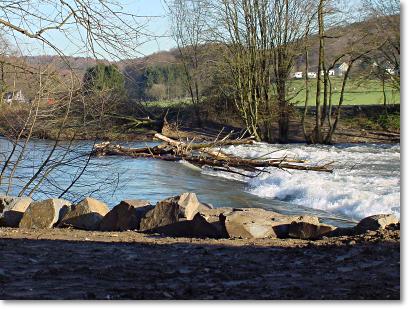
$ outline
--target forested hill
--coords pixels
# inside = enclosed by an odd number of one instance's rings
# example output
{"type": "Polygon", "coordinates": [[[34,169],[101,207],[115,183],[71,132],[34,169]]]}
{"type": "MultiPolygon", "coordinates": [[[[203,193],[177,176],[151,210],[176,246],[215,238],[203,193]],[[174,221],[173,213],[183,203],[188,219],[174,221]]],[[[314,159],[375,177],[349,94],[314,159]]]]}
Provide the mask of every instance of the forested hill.
{"type": "MultiPolygon", "coordinates": [[[[182,98],[188,95],[184,86],[184,80],[185,78],[184,69],[179,59],[179,51],[176,49],[168,51],[162,51],[143,57],[113,62],[117,66],[125,73],[126,88],[131,99],[146,100],[153,100],[176,99],[182,98]]],[[[352,34],[364,31],[370,33],[379,32],[378,25],[381,20],[367,20],[367,21],[336,27],[328,30],[328,34],[334,37],[326,40],[326,57],[329,61],[337,58],[349,44],[352,34]]],[[[108,61],[82,57],[67,57],[63,59],[58,56],[23,56],[24,60],[29,64],[34,66],[41,65],[52,65],[54,68],[63,73],[73,69],[80,77],[90,67],[102,62],[109,63],[108,61]]],[[[222,56],[218,52],[218,45],[201,46],[203,67],[207,67],[207,62],[223,61],[222,56]]],[[[317,64],[317,58],[318,44],[317,36],[313,35],[309,39],[309,69],[314,71],[317,64]]],[[[210,85],[211,81],[216,75],[208,68],[205,69],[209,73],[201,78],[203,84],[201,89],[209,89],[210,85]]],[[[302,50],[300,56],[295,58],[294,71],[303,71],[305,63],[302,50]]],[[[399,14],[389,18],[400,19],[399,14]]]]}
{"type": "Polygon", "coordinates": [[[168,64],[177,62],[178,50],[171,50],[169,51],[162,51],[143,57],[132,59],[128,59],[120,61],[112,61],[112,62],[101,59],[97,59],[90,57],[80,57],[66,56],[64,59],[59,56],[55,55],[24,56],[21,57],[27,64],[35,66],[39,65],[43,66],[52,64],[55,68],[63,70],[72,69],[84,73],[89,67],[93,66],[97,63],[112,63],[118,65],[122,70],[126,65],[145,66],[159,64],[168,64]]]}

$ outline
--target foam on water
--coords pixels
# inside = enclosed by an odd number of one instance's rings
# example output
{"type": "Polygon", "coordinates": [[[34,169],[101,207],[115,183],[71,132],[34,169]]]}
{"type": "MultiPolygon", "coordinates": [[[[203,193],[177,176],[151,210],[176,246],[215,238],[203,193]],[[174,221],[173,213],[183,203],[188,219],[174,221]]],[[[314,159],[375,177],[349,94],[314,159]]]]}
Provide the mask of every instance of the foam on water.
{"type": "Polygon", "coordinates": [[[234,178],[247,183],[247,192],[262,197],[274,199],[342,215],[357,220],[370,215],[384,213],[393,213],[400,218],[400,145],[378,145],[374,144],[358,145],[318,146],[294,145],[277,145],[258,143],[250,146],[232,146],[225,148],[225,152],[238,156],[250,158],[261,157],[279,157],[285,155],[289,158],[295,158],[304,159],[313,164],[334,161],[334,170],[332,174],[328,173],[308,171],[285,171],[269,167],[269,173],[264,173],[255,178],[247,178],[222,172],[206,170],[202,173],[215,175],[227,178],[234,178]]]}

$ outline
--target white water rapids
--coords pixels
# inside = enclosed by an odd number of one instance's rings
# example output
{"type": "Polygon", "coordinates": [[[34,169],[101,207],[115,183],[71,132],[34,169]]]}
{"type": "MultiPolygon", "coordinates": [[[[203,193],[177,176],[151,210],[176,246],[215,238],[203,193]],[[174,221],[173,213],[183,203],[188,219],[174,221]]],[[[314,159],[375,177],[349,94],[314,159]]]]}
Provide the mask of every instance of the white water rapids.
{"type": "Polygon", "coordinates": [[[274,168],[269,168],[269,173],[263,173],[255,178],[246,178],[235,175],[205,169],[204,173],[226,178],[234,178],[246,183],[245,191],[260,197],[273,199],[342,215],[357,220],[370,215],[384,213],[393,213],[400,218],[400,145],[380,145],[374,144],[356,145],[320,146],[309,146],[302,144],[276,145],[261,143],[252,145],[227,147],[223,151],[238,156],[252,158],[259,157],[269,153],[266,157],[279,157],[285,155],[306,160],[313,164],[334,161],[334,173],[329,173],[306,171],[285,171],[274,168]]]}

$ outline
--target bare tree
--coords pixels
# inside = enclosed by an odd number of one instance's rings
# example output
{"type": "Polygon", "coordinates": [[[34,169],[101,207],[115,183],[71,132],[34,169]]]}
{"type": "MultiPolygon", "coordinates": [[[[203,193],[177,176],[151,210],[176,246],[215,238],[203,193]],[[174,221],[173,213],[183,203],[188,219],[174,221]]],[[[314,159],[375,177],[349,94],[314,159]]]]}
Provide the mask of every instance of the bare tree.
{"type": "MultiPolygon", "coordinates": [[[[317,21],[318,33],[317,37],[318,43],[318,58],[315,101],[316,106],[315,113],[315,126],[312,133],[306,136],[309,143],[321,143],[330,144],[340,118],[341,107],[344,101],[344,94],[351,70],[354,64],[363,57],[375,49],[372,39],[364,25],[357,25],[348,32],[345,30],[344,20],[337,20],[337,28],[335,23],[329,23],[329,17],[341,12],[330,0],[319,0],[317,7],[317,21]],[[346,70],[343,74],[342,83],[334,120],[332,118],[332,100],[331,81],[329,71],[334,68],[339,61],[345,61],[347,66],[346,70]],[[334,56],[330,57],[325,53],[326,40],[343,41],[345,46],[334,56]],[[330,25],[326,26],[327,21],[330,25]]],[[[303,117],[302,122],[306,121],[303,117]]]]}
{"type": "MultiPolygon", "coordinates": [[[[81,89],[82,76],[74,69],[58,41],[63,37],[71,44],[71,54],[79,53],[96,57],[115,59],[132,56],[138,53],[136,47],[145,39],[142,24],[139,17],[125,11],[121,4],[110,0],[93,0],[81,1],[47,0],[41,1],[35,0],[13,1],[5,0],[0,3],[0,22],[1,38],[5,38],[15,46],[20,55],[30,53],[22,42],[34,48],[43,47],[45,52],[51,51],[59,56],[69,70],[64,76],[50,65],[45,66],[16,63],[16,59],[8,56],[0,55],[0,64],[6,63],[11,70],[6,74],[17,76],[21,70],[33,80],[29,89],[33,95],[30,101],[23,104],[14,103],[6,108],[1,108],[1,117],[2,133],[6,139],[1,141],[2,147],[0,151],[0,188],[8,194],[32,196],[36,194],[66,196],[90,166],[89,151],[74,143],[79,127],[71,118],[76,106],[87,103],[81,89]],[[53,139],[39,152],[33,150],[32,136],[40,137],[44,134],[53,139]],[[73,181],[65,186],[59,177],[62,173],[73,181]]],[[[2,83],[7,80],[7,76],[2,76],[2,83]]]]}
{"type": "MultiPolygon", "coordinates": [[[[373,51],[371,56],[376,65],[380,68],[387,69],[385,73],[389,76],[390,84],[398,91],[400,91],[400,0],[362,0],[363,9],[365,16],[363,17],[370,21],[375,28],[371,33],[375,44],[379,45],[378,48],[373,51]]],[[[382,83],[387,82],[382,79],[382,83]]]]}
{"type": "Polygon", "coordinates": [[[213,37],[217,43],[224,46],[225,65],[220,69],[226,72],[227,78],[232,81],[231,95],[249,133],[260,140],[271,141],[278,141],[284,143],[288,141],[289,118],[292,110],[291,98],[287,88],[295,57],[300,53],[301,43],[306,25],[310,19],[312,6],[310,1],[304,2],[293,0],[222,0],[216,2],[213,14],[216,26],[212,27],[216,33],[213,37]],[[279,132],[276,138],[273,133],[274,121],[278,122],[279,132]]]}
{"type": "Polygon", "coordinates": [[[200,67],[203,60],[204,46],[206,42],[207,24],[206,20],[208,13],[209,5],[208,0],[173,0],[167,2],[167,4],[172,23],[172,36],[176,43],[184,69],[186,80],[186,87],[189,92],[195,115],[195,122],[197,126],[202,127],[202,122],[200,112],[202,97],[200,67]]]}
{"type": "Polygon", "coordinates": [[[295,56],[299,54],[300,52],[303,39],[309,32],[312,17],[314,13],[314,7],[312,1],[306,1],[302,4],[300,1],[286,0],[277,0],[272,3],[271,23],[270,38],[273,51],[273,83],[276,89],[276,102],[278,109],[278,122],[279,134],[278,139],[280,143],[288,143],[289,120],[291,105],[288,96],[287,85],[290,77],[290,73],[294,63],[295,56]]]}

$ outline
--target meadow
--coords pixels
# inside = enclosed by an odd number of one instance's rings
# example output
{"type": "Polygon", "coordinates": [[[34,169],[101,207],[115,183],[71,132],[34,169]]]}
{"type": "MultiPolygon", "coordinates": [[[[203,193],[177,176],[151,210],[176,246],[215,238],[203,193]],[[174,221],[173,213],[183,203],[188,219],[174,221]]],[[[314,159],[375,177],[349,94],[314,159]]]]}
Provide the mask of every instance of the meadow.
{"type": "MultiPolygon", "coordinates": [[[[380,81],[374,80],[349,79],[346,86],[343,105],[372,105],[383,104],[383,93],[380,81]]],[[[297,79],[291,81],[289,86],[290,96],[295,96],[291,101],[299,106],[304,105],[305,97],[305,89],[304,80],[295,80],[297,79]]],[[[334,105],[338,104],[339,100],[342,83],[342,78],[336,77],[331,77],[332,97],[332,104],[334,105]]],[[[394,89],[390,86],[386,84],[386,94],[387,104],[400,104],[400,92],[394,89]]],[[[308,105],[315,105],[316,87],[316,80],[314,79],[309,80],[309,96],[308,105]]]]}
{"type": "MultiPolygon", "coordinates": [[[[344,95],[343,105],[376,105],[383,104],[383,93],[380,81],[374,80],[350,79],[347,83],[344,95]]],[[[292,103],[297,106],[303,106],[305,99],[305,83],[303,79],[293,79],[288,83],[289,98],[292,103]]],[[[190,98],[184,98],[182,99],[166,99],[143,102],[146,106],[163,108],[179,106],[188,106],[192,104],[190,98]]],[[[332,97],[332,104],[337,105],[339,101],[340,93],[342,82],[342,78],[336,77],[331,77],[332,97]]],[[[386,85],[386,94],[387,104],[400,104],[400,92],[388,85],[386,85]]],[[[308,106],[315,106],[316,84],[316,80],[312,78],[309,82],[309,97],[308,106]]]]}

